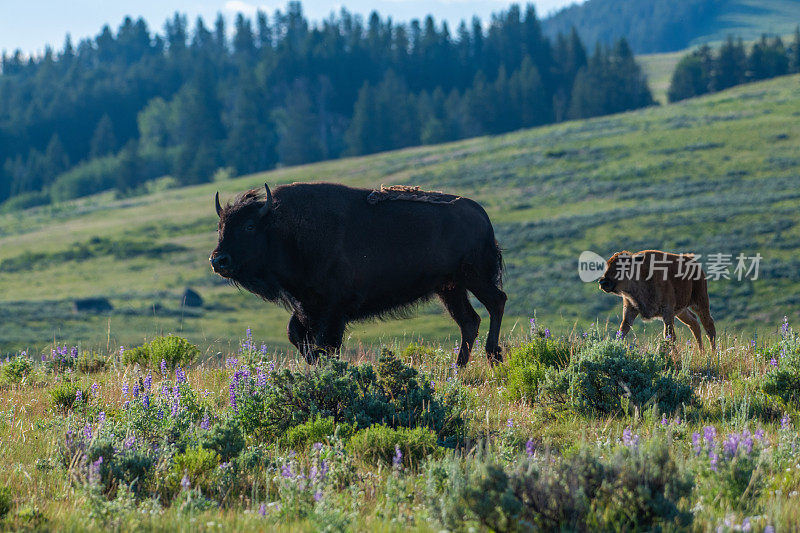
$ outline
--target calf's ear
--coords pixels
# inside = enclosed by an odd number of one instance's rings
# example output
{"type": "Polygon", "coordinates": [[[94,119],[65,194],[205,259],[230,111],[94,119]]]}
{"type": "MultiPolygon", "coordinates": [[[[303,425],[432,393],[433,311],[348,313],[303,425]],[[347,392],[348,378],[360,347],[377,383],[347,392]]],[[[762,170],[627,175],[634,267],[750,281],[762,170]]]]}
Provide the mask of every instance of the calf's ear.
{"type": "Polygon", "coordinates": [[[222,210],[219,198],[219,194],[217,190],[215,198],[215,200],[216,214],[217,212],[218,217],[221,217],[221,212],[222,210]]]}
{"type": "Polygon", "coordinates": [[[266,190],[264,207],[263,205],[259,211],[259,215],[263,217],[268,214],[272,207],[273,201],[272,195],[270,190],[267,184],[265,182],[265,190],[266,190]]]}

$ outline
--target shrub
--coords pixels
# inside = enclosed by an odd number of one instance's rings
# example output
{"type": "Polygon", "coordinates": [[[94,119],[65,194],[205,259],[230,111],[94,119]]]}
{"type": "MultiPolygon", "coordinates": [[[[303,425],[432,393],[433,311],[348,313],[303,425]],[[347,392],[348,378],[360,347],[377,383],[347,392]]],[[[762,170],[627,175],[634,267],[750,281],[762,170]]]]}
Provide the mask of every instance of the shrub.
{"type": "Polygon", "coordinates": [[[183,453],[175,456],[167,478],[167,487],[174,492],[178,491],[184,478],[187,478],[192,488],[199,489],[206,495],[212,494],[217,487],[215,472],[220,463],[220,456],[214,451],[199,446],[189,448],[183,453]]]}
{"type": "Polygon", "coordinates": [[[173,369],[177,366],[185,366],[194,362],[199,355],[199,349],[187,340],[178,336],[171,335],[162,337],[157,337],[148,343],[136,348],[123,352],[122,359],[125,364],[138,364],[145,367],[157,368],[164,360],[168,368],[173,369]]]}
{"type": "Polygon", "coordinates": [[[81,372],[89,374],[101,372],[106,369],[108,362],[106,358],[94,352],[85,352],[80,356],[79,356],[76,362],[77,369],[81,372]]]}
{"type": "Polygon", "coordinates": [[[406,465],[419,464],[423,459],[437,450],[437,441],[436,434],[426,428],[418,427],[413,429],[401,428],[394,429],[384,425],[375,425],[356,432],[347,444],[348,451],[366,461],[374,462],[379,460],[387,464],[392,464],[396,459],[396,450],[399,449],[402,454],[399,458],[406,465]]]}
{"type": "Polygon", "coordinates": [[[2,364],[0,368],[0,376],[5,383],[18,383],[32,371],[32,363],[28,358],[20,356],[12,359],[2,364]]]}
{"type": "Polygon", "coordinates": [[[138,496],[144,493],[152,477],[155,460],[152,454],[140,449],[123,445],[121,448],[116,447],[112,441],[104,438],[100,438],[93,440],[86,454],[89,463],[97,462],[102,456],[102,461],[99,466],[98,473],[100,488],[103,493],[109,494],[121,484],[125,486],[134,494],[138,496]]]}
{"type": "Polygon", "coordinates": [[[389,350],[385,350],[374,366],[367,364],[356,366],[332,358],[308,371],[296,372],[286,369],[272,373],[267,384],[267,376],[259,370],[258,376],[244,371],[238,371],[230,385],[231,397],[235,414],[246,433],[262,440],[273,440],[281,437],[291,428],[316,418],[332,418],[335,423],[352,424],[361,429],[377,423],[385,423],[393,427],[428,427],[444,438],[458,435],[463,425],[461,417],[434,396],[434,392],[428,380],[419,381],[417,371],[401,362],[389,350]]]}
{"type": "Polygon", "coordinates": [[[764,377],[763,390],[768,394],[779,397],[785,402],[800,403],[800,337],[788,325],[786,319],[781,327],[781,340],[766,350],[765,355],[770,361],[771,368],[764,377]]]}
{"type": "Polygon", "coordinates": [[[89,389],[81,387],[79,384],[72,382],[61,382],[52,387],[49,391],[51,405],[58,410],[67,411],[78,406],[77,402],[79,397],[78,393],[80,390],[80,397],[83,404],[87,402],[89,398],[89,389]]]}
{"type": "Polygon", "coordinates": [[[510,350],[507,356],[508,364],[507,387],[507,393],[510,399],[514,400],[525,399],[531,401],[535,399],[538,393],[539,384],[544,378],[547,368],[564,366],[568,363],[570,356],[570,347],[569,343],[541,337],[537,337],[528,342],[510,350]]]}
{"type": "Polygon", "coordinates": [[[621,408],[621,398],[627,397],[632,404],[642,407],[655,402],[661,411],[670,412],[693,399],[693,392],[686,380],[675,375],[666,356],[652,353],[640,353],[628,349],[622,342],[614,340],[594,343],[572,357],[567,367],[562,369],[548,369],[543,387],[546,394],[554,401],[581,412],[613,413],[621,408]]]}
{"type": "Polygon", "coordinates": [[[355,426],[345,423],[337,425],[332,417],[322,418],[318,415],[317,417],[297,426],[290,428],[284,435],[282,439],[282,443],[289,447],[297,450],[318,442],[322,442],[326,439],[336,434],[341,438],[346,439],[352,436],[355,431],[355,426]]]}
{"type": "Polygon", "coordinates": [[[0,486],[0,520],[4,518],[11,510],[13,506],[13,496],[14,492],[8,487],[4,486],[0,486]]]}
{"type": "Polygon", "coordinates": [[[245,442],[241,427],[236,419],[230,418],[225,418],[213,426],[213,427],[200,438],[199,442],[202,447],[215,452],[220,456],[221,460],[227,462],[239,455],[245,447],[245,442]]]}

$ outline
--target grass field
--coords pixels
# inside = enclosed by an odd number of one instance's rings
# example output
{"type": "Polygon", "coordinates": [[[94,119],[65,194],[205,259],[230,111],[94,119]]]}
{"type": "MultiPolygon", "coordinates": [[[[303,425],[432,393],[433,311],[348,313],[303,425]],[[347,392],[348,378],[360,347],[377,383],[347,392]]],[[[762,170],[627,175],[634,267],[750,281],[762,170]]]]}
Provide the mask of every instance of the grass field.
{"type": "MultiPolygon", "coordinates": [[[[0,216],[0,351],[35,348],[60,340],[96,347],[138,344],[158,333],[178,332],[212,352],[233,348],[245,328],[251,327],[257,340],[285,348],[286,312],[228,286],[210,272],[207,257],[215,243],[214,191],[220,189],[223,198],[259,184],[320,180],[375,187],[381,184],[408,183],[469,196],[483,203],[493,220],[507,266],[505,286],[510,297],[503,331],[519,330],[533,314],[555,326],[567,328],[618,321],[620,302],[577,277],[577,256],[587,248],[605,256],[623,248],[763,255],[759,280],[750,282],[722,281],[710,283],[712,309],[721,331],[763,332],[785,315],[798,319],[800,252],[800,158],[797,154],[800,137],[800,93],[797,76],[737,88],[705,98],[604,118],[568,123],[498,136],[284,169],[213,184],[124,199],[103,195],[71,203],[0,216]],[[116,308],[111,314],[74,314],[70,306],[74,297],[107,296],[116,308]],[[197,289],[206,301],[202,310],[181,310],[178,299],[187,285],[197,289]]],[[[353,325],[346,340],[348,350],[394,338],[456,340],[457,329],[433,303],[411,320],[353,325]]],[[[636,331],[659,327],[637,324],[636,331]]]]}

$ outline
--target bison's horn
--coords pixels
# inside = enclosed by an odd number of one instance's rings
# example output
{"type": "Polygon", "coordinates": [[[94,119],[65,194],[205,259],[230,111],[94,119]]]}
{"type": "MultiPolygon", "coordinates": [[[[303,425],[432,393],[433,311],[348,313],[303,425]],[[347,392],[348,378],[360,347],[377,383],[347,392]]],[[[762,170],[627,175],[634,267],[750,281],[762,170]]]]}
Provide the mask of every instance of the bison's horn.
{"type": "Polygon", "coordinates": [[[265,202],[263,207],[259,211],[259,215],[263,216],[267,214],[270,210],[272,206],[273,201],[271,192],[267,184],[265,182],[265,192],[266,190],[265,198],[265,202]]]}
{"type": "Polygon", "coordinates": [[[216,193],[215,199],[215,203],[216,211],[217,215],[221,217],[222,208],[220,203],[218,190],[216,193]]]}

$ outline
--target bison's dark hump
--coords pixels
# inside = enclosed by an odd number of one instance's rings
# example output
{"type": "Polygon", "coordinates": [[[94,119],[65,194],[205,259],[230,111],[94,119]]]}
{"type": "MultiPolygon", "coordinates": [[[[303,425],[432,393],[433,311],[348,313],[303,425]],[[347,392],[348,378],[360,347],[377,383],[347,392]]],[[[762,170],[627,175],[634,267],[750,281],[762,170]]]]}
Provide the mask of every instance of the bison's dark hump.
{"type": "Polygon", "coordinates": [[[399,200],[441,204],[449,204],[454,202],[461,197],[437,191],[428,191],[422,190],[417,186],[396,185],[394,186],[382,186],[380,190],[373,190],[367,196],[367,202],[373,205],[385,201],[395,201],[399,200]]]}

